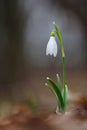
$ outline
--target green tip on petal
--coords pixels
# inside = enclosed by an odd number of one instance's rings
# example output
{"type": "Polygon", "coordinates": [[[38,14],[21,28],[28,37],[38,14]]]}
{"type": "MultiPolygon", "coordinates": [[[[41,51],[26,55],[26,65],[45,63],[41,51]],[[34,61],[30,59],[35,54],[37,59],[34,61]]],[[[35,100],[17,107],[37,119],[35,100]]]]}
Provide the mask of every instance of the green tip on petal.
{"type": "Polygon", "coordinates": [[[52,31],[50,34],[50,36],[54,37],[55,35],[56,34],[52,31]]]}

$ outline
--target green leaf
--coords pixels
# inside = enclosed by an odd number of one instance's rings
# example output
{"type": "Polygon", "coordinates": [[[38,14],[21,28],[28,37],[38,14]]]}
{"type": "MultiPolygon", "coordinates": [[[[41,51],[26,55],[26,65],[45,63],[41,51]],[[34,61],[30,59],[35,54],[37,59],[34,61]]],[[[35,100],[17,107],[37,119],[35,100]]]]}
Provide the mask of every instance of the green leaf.
{"type": "Polygon", "coordinates": [[[62,35],[58,27],[55,23],[53,23],[55,30],[56,33],[59,39],[59,40],[61,44],[63,40],[62,39],[62,35]]]}
{"type": "Polygon", "coordinates": [[[56,77],[57,75],[57,79],[58,87],[60,90],[61,92],[62,88],[62,87],[59,75],[57,73],[56,77]]]}
{"type": "Polygon", "coordinates": [[[67,85],[65,85],[62,91],[62,95],[64,102],[65,106],[65,108],[68,102],[68,89],[67,85]]]}
{"type": "Polygon", "coordinates": [[[45,82],[45,86],[49,88],[50,89],[52,93],[54,93],[55,96],[58,104],[59,110],[61,109],[60,101],[59,100],[56,93],[52,87],[46,83],[45,82]]]}
{"type": "Polygon", "coordinates": [[[58,100],[60,104],[62,109],[64,108],[64,103],[60,90],[57,86],[52,80],[53,79],[51,79],[47,77],[47,79],[52,86],[52,87],[55,92],[57,96],[57,100],[58,100]]]}

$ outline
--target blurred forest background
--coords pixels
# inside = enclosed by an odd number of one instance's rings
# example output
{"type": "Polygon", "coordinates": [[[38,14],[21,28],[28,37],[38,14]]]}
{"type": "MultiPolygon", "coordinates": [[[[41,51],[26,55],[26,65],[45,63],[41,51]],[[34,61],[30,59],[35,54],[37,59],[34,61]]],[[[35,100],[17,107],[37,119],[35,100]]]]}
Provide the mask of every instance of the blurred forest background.
{"type": "Polygon", "coordinates": [[[56,58],[48,56],[48,58],[45,53],[47,43],[49,39],[50,32],[53,28],[52,22],[55,21],[58,25],[61,31],[63,37],[63,41],[65,48],[67,67],[67,83],[70,91],[76,93],[81,93],[86,95],[87,87],[87,30],[87,1],[85,0],[29,0],[0,0],[0,102],[4,101],[5,105],[9,100],[13,100],[15,102],[24,102],[30,98],[30,97],[34,96],[38,103],[43,107],[45,106],[50,108],[54,104],[56,103],[55,99],[52,93],[45,87],[46,77],[49,76],[56,81],[56,73],[59,73],[62,79],[62,72],[61,57],[60,48],[58,48],[58,55],[56,58]]]}

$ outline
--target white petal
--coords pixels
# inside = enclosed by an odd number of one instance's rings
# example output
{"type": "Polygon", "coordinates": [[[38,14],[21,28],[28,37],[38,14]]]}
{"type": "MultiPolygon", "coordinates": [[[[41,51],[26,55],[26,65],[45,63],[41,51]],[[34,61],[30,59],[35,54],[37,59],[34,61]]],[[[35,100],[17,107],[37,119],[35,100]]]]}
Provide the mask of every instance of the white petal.
{"type": "Polygon", "coordinates": [[[55,37],[50,37],[50,38],[47,45],[46,51],[46,55],[48,55],[49,54],[54,56],[55,58],[57,54],[57,44],[55,40],[55,37]]]}

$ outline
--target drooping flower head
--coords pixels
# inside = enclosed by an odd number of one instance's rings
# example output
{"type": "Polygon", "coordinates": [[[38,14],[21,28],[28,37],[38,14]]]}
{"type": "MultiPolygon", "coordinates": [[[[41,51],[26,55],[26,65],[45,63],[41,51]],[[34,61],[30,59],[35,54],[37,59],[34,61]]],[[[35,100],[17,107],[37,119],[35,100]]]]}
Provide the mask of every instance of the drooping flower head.
{"type": "Polygon", "coordinates": [[[51,32],[49,41],[48,42],[46,50],[46,55],[53,55],[55,58],[57,55],[57,44],[55,39],[55,35],[54,32],[51,32]]]}

